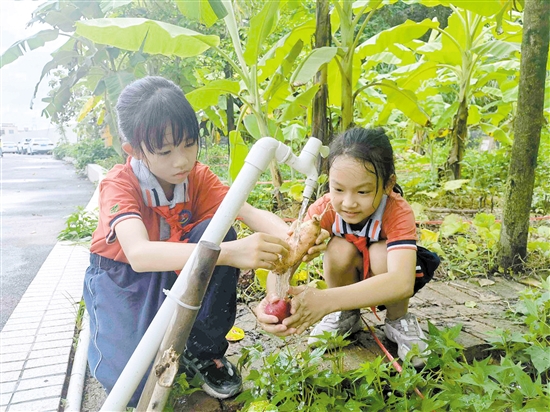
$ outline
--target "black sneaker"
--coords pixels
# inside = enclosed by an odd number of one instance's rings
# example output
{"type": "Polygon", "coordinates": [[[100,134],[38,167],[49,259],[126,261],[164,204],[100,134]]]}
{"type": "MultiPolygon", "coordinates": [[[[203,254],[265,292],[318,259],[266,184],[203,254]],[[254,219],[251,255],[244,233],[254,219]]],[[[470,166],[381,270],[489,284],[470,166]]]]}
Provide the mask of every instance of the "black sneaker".
{"type": "Polygon", "coordinates": [[[224,356],[220,359],[206,360],[199,360],[185,349],[180,358],[181,371],[186,373],[187,378],[190,380],[196,376],[199,377],[202,383],[202,389],[211,396],[218,399],[225,399],[236,395],[242,391],[242,379],[236,368],[224,356]]]}

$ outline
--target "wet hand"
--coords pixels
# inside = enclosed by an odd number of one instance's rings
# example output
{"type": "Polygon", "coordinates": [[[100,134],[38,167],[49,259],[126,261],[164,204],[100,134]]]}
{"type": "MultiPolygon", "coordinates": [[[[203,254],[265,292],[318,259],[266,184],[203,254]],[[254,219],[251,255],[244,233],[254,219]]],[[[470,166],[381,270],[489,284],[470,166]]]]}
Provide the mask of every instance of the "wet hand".
{"type": "Polygon", "coordinates": [[[258,322],[263,329],[267,332],[274,334],[281,337],[290,335],[296,333],[296,330],[292,328],[288,328],[286,325],[279,323],[279,319],[274,315],[269,315],[265,313],[266,306],[270,303],[273,303],[280,299],[275,293],[269,293],[259,304],[256,308],[255,312],[258,322]]]}
{"type": "Polygon", "coordinates": [[[273,268],[280,258],[288,255],[289,249],[289,245],[279,237],[263,233],[258,232],[239,240],[226,243],[231,243],[231,254],[232,266],[244,269],[253,269],[262,268],[269,269],[273,268]]]}
{"type": "Polygon", "coordinates": [[[289,292],[293,297],[291,301],[291,316],[283,320],[282,324],[286,326],[290,330],[295,330],[295,333],[300,334],[320,320],[324,316],[331,311],[327,306],[327,299],[324,297],[325,291],[312,287],[300,286],[299,287],[290,287],[289,292]]]}

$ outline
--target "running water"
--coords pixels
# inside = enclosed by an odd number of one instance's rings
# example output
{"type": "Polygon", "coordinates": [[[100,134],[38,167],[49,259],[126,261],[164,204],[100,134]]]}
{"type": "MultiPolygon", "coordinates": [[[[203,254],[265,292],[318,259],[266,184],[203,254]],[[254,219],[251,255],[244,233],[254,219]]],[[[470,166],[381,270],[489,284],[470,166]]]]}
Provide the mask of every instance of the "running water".
{"type": "MultiPolygon", "coordinates": [[[[288,293],[288,289],[290,286],[289,282],[292,275],[292,268],[288,268],[288,270],[283,274],[279,274],[276,278],[276,291],[277,295],[281,298],[286,298],[288,293]]],[[[302,203],[298,217],[297,222],[293,236],[297,240],[299,239],[300,233],[301,224],[305,215],[309,201],[309,198],[304,198],[302,203]]]]}

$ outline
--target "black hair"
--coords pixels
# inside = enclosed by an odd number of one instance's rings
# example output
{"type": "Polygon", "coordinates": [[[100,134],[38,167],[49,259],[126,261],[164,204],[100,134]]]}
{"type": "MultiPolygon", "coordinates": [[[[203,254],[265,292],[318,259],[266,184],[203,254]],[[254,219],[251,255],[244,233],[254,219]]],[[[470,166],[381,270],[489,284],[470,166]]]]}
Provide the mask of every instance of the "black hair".
{"type": "Polygon", "coordinates": [[[133,82],[124,88],[120,95],[116,106],[119,129],[123,139],[129,143],[133,149],[143,154],[142,142],[150,153],[155,153],[164,146],[166,127],[171,126],[175,146],[179,146],[185,138],[186,144],[193,144],[198,142],[199,136],[198,123],[195,112],[185,97],[182,91],[174,82],[159,76],[148,76],[133,82]]]}
{"type": "MultiPolygon", "coordinates": [[[[379,127],[370,129],[356,127],[350,129],[339,135],[330,143],[330,153],[328,159],[328,169],[329,171],[335,159],[340,156],[345,155],[364,163],[367,169],[367,163],[372,164],[377,181],[377,185],[376,190],[378,190],[378,180],[380,177],[384,188],[390,180],[391,176],[395,174],[395,169],[393,151],[390,141],[383,128],[379,127]]],[[[394,191],[403,195],[402,189],[396,184],[394,187],[394,191]]]]}

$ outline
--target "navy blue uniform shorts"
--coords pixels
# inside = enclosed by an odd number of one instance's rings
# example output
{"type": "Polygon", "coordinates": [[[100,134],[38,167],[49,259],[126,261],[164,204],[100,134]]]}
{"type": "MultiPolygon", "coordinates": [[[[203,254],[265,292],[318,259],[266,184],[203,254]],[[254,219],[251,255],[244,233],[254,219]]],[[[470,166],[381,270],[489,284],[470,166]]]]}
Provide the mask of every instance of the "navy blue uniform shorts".
{"type": "MultiPolygon", "coordinates": [[[[90,321],[91,340],[88,353],[88,360],[91,373],[109,392],[113,387],[125,366],[164,300],[163,289],[171,289],[177,277],[176,272],[134,272],[129,264],[116,261],[91,253],[90,264],[85,274],[84,287],[84,298],[90,321]]],[[[236,314],[236,290],[239,273],[238,269],[226,266],[216,266],[188,340],[187,349],[198,359],[204,360],[222,358],[229,344],[225,338],[234,323],[236,314]]],[[[206,220],[196,226],[183,238],[192,243],[197,243],[211,220],[206,220]]],[[[128,405],[136,406],[147,378],[146,373],[128,405]]],[[[232,228],[223,241],[236,240],[236,233],[232,228]]]]}

